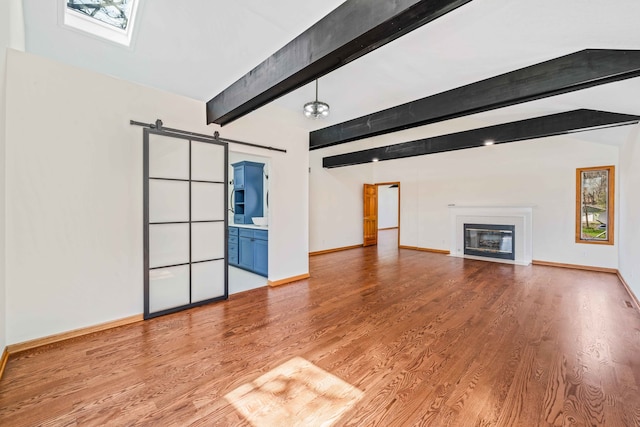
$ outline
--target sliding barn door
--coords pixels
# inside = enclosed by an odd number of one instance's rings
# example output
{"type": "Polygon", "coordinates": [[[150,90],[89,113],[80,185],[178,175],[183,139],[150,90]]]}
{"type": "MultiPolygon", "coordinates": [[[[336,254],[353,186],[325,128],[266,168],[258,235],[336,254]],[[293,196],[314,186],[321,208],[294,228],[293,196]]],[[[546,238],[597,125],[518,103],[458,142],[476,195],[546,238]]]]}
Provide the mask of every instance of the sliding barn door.
{"type": "Polygon", "coordinates": [[[150,129],[144,129],[144,256],[145,267],[144,298],[144,317],[150,318],[192,307],[220,299],[226,299],[228,295],[226,232],[227,226],[227,206],[228,148],[226,143],[178,135],[150,129]]]}

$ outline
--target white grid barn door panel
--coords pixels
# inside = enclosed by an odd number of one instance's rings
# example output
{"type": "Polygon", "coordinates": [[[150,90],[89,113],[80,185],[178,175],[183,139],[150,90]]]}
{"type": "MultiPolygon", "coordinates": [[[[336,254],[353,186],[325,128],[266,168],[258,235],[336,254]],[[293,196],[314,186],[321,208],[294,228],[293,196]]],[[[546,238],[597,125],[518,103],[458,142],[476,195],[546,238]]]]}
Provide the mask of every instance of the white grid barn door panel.
{"type": "Polygon", "coordinates": [[[222,142],[149,129],[144,129],[144,317],[149,318],[181,310],[228,297],[227,218],[228,145],[222,142]]]}

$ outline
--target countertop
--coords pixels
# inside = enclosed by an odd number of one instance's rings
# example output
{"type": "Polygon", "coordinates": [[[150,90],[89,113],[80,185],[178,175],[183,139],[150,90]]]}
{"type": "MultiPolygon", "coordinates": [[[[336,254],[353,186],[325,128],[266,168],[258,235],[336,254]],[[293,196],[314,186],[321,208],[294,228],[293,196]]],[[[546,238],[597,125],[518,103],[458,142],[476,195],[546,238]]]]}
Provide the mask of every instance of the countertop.
{"type": "Polygon", "coordinates": [[[268,230],[268,226],[260,226],[253,224],[235,224],[229,223],[228,226],[231,227],[245,228],[263,230],[268,230]]]}

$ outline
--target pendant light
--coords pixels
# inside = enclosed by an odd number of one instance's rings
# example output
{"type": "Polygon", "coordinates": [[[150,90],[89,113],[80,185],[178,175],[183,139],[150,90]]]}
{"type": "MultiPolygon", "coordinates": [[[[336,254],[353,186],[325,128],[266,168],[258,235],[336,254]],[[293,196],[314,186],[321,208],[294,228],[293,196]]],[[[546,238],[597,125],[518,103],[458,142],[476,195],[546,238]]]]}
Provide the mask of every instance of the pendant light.
{"type": "Polygon", "coordinates": [[[318,101],[318,81],[316,78],[315,86],[316,94],[315,101],[309,102],[304,105],[303,112],[307,118],[315,119],[327,117],[329,114],[329,110],[330,108],[328,104],[324,102],[318,101]]]}

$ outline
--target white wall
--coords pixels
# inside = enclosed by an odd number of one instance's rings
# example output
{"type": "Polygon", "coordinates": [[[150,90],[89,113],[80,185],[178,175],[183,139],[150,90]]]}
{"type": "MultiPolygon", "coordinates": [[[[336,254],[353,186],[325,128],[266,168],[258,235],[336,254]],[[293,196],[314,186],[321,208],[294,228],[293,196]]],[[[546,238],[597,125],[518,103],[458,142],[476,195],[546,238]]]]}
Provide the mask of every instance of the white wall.
{"type": "MultiPolygon", "coordinates": [[[[575,168],[582,167],[618,164],[618,147],[581,140],[579,135],[557,137],[395,160],[331,169],[321,169],[322,157],[360,148],[368,141],[359,141],[350,147],[337,146],[311,152],[312,176],[311,197],[312,215],[310,221],[311,236],[310,247],[314,251],[362,243],[362,183],[400,181],[402,190],[401,205],[401,245],[448,250],[450,246],[448,204],[465,205],[506,205],[535,204],[533,216],[534,237],[532,257],[536,260],[614,268],[618,266],[617,246],[576,244],[574,233],[575,201],[575,168]],[[341,219],[330,218],[338,211],[341,219]]],[[[443,122],[436,131],[442,134],[465,129],[449,127],[443,122]]],[[[387,135],[386,143],[395,143],[411,139],[393,139],[387,135]]],[[[460,126],[472,126],[471,122],[460,126]]]]}
{"type": "Polygon", "coordinates": [[[619,270],[621,275],[630,286],[636,297],[640,298],[640,267],[637,262],[640,258],[640,124],[638,124],[625,143],[621,151],[620,159],[619,178],[620,199],[619,210],[619,230],[623,230],[619,235],[619,270]]]}
{"type": "Polygon", "coordinates": [[[22,11],[22,2],[17,0],[0,1],[0,353],[4,350],[7,340],[6,320],[7,316],[6,287],[6,275],[5,248],[6,244],[5,185],[5,175],[6,159],[5,155],[6,123],[6,61],[8,48],[24,50],[24,27],[22,11]]]}
{"type": "Polygon", "coordinates": [[[5,274],[6,270],[5,265],[5,115],[5,80],[6,51],[9,45],[10,36],[9,3],[2,1],[0,4],[0,354],[3,352],[6,345],[6,321],[5,274]]]}
{"type": "Polygon", "coordinates": [[[383,185],[378,187],[378,229],[391,228],[398,227],[398,187],[391,188],[387,185],[383,185]]]}
{"type": "MultiPolygon", "coordinates": [[[[271,153],[271,210],[269,261],[270,279],[276,280],[308,272],[308,227],[306,132],[293,126],[285,126],[287,113],[273,107],[263,108],[225,128],[205,125],[205,105],[201,102],[133,84],[106,76],[60,64],[32,55],[11,51],[8,58],[7,123],[6,155],[7,159],[7,255],[6,259],[7,345],[143,313],[142,218],[142,128],[129,125],[129,119],[148,122],[161,118],[166,126],[210,134],[218,128],[224,137],[286,148],[288,153],[271,153]]],[[[233,144],[231,150],[263,155],[266,151],[233,144]]]]}
{"type": "Polygon", "coordinates": [[[315,150],[309,152],[309,162],[311,169],[309,181],[309,251],[312,252],[355,245],[363,243],[363,230],[362,226],[363,210],[363,183],[374,183],[370,164],[342,168],[326,169],[322,167],[322,153],[328,150],[315,150]]]}

